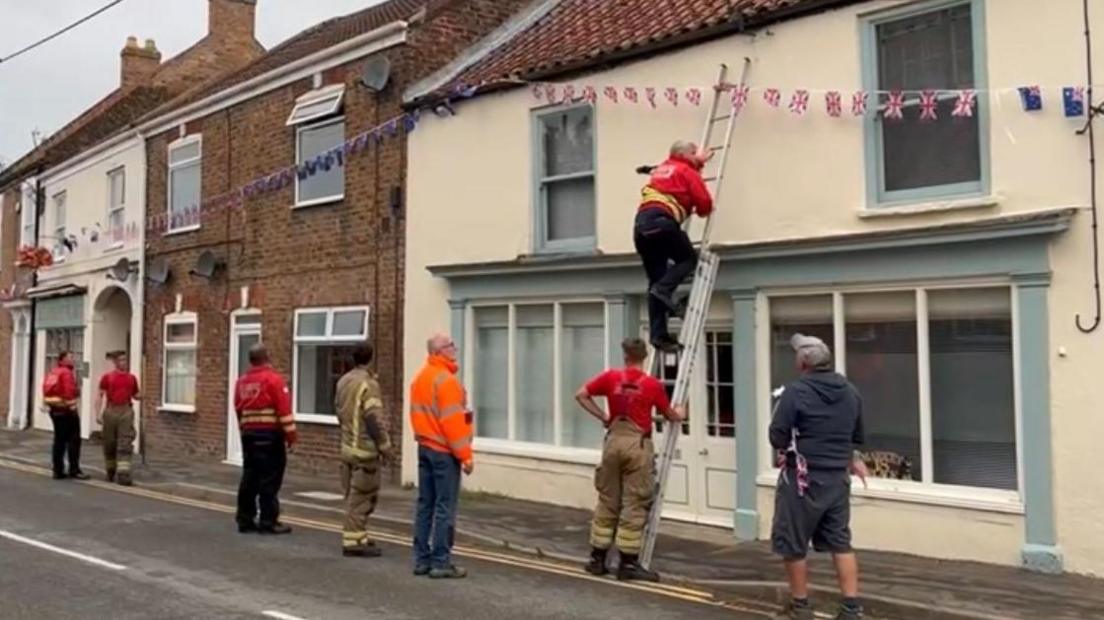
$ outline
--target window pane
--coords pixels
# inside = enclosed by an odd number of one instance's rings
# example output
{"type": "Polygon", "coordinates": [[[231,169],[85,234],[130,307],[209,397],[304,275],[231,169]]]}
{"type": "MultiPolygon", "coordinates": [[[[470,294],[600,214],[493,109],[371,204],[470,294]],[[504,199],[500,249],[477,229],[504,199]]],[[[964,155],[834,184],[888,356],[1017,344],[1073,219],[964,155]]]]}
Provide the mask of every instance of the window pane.
{"type": "Polygon", "coordinates": [[[201,168],[200,163],[196,162],[170,171],[171,196],[170,214],[176,221],[170,223],[177,228],[190,224],[179,218],[188,211],[195,208],[200,203],[200,176],[201,168]]]}
{"type": "Polygon", "coordinates": [[[115,208],[124,204],[125,200],[125,173],[122,169],[109,173],[110,207],[115,208]]]}
{"type": "Polygon", "coordinates": [[[562,428],[561,444],[566,446],[597,449],[601,447],[604,431],[603,427],[574,402],[574,394],[584,383],[605,368],[605,330],[604,303],[588,304],[565,304],[561,306],[561,319],[562,323],[560,349],[562,428]]]}
{"type": "Polygon", "coordinates": [[[164,399],[166,404],[187,405],[195,405],[195,381],[196,373],[195,350],[176,350],[166,349],[165,354],[165,380],[164,399]]]}
{"type": "Polygon", "coordinates": [[[327,345],[298,345],[298,370],[294,390],[296,401],[296,412],[303,414],[335,415],[333,398],[337,382],[342,375],[353,368],[352,355],[356,345],[327,345]]]}
{"type": "Polygon", "coordinates": [[[508,439],[507,382],[508,378],[508,312],[506,307],[475,308],[474,313],[476,327],[474,398],[476,430],[478,436],[482,437],[508,439]]]}
{"type": "MultiPolygon", "coordinates": [[[[883,24],[877,27],[879,84],[881,90],[965,89],[974,88],[972,22],[970,5],[966,4],[883,24]]],[[[881,120],[884,164],[884,190],[892,191],[978,181],[980,177],[980,149],[978,118],[956,118],[951,115],[955,102],[953,96],[948,96],[938,105],[936,121],[920,121],[914,94],[903,120],[881,120]]],[[[888,95],[881,95],[881,104],[886,102],[888,95]]]]}
{"type": "Polygon", "coordinates": [[[770,299],[771,335],[771,389],[782,387],[798,378],[799,373],[795,366],[795,355],[790,343],[791,337],[796,333],[819,337],[835,352],[832,300],[832,295],[809,296],[775,297],[770,299]]]}
{"type": "Polygon", "coordinates": [[[197,141],[188,144],[173,148],[169,151],[169,158],[170,164],[175,164],[187,160],[196,158],[200,156],[201,143],[197,141]]]}
{"type": "Polygon", "coordinates": [[[363,310],[356,310],[354,311],[342,311],[334,313],[332,334],[335,336],[352,336],[361,337],[365,336],[365,316],[366,312],[363,310]]]}
{"type": "Polygon", "coordinates": [[[326,312],[313,312],[299,314],[296,335],[306,337],[322,337],[326,335],[326,312]]]}
{"type": "Polygon", "coordinates": [[[584,178],[551,183],[545,186],[546,205],[547,241],[553,241],[595,237],[595,198],[593,178],[584,178]]]}
{"type": "Polygon", "coordinates": [[[195,339],[196,327],[195,323],[175,323],[167,325],[167,342],[172,343],[194,343],[195,339]]]}
{"type": "Polygon", "coordinates": [[[111,242],[122,242],[125,238],[125,209],[119,209],[110,212],[108,220],[108,231],[111,242]]]}
{"type": "Polygon", "coordinates": [[[1008,288],[929,291],[929,312],[934,482],[1014,490],[1018,487],[1017,474],[1012,343],[1011,298],[1008,288]]]}
{"type": "Polygon", "coordinates": [[[548,177],[581,172],[593,171],[593,138],[590,108],[575,108],[570,110],[542,116],[540,120],[544,176],[548,177]]]}
{"type": "Polygon", "coordinates": [[[291,119],[293,122],[299,120],[325,114],[335,113],[337,105],[340,100],[340,95],[335,95],[313,102],[303,104],[296,108],[291,119]]]}
{"type": "MultiPolygon", "coordinates": [[[[344,143],[345,126],[344,121],[302,130],[299,134],[299,163],[302,164],[344,143]]],[[[335,162],[328,171],[318,167],[316,174],[298,182],[298,201],[303,202],[323,198],[341,196],[344,192],[344,168],[335,162]]]]}
{"type": "Polygon", "coordinates": [[[517,322],[515,382],[516,404],[516,439],[521,441],[554,444],[553,380],[553,307],[549,305],[536,306],[518,306],[515,313],[517,322]]]}
{"type": "Polygon", "coordinates": [[[893,476],[921,480],[920,424],[919,419],[919,391],[915,295],[913,291],[845,295],[846,365],[848,379],[857,387],[863,399],[863,419],[867,443],[859,448],[865,452],[887,452],[908,459],[908,470],[895,471],[893,476]]]}
{"type": "Polygon", "coordinates": [[[709,402],[707,428],[708,436],[719,437],[735,437],[733,352],[731,332],[707,332],[706,362],[707,370],[706,390],[709,402]]]}

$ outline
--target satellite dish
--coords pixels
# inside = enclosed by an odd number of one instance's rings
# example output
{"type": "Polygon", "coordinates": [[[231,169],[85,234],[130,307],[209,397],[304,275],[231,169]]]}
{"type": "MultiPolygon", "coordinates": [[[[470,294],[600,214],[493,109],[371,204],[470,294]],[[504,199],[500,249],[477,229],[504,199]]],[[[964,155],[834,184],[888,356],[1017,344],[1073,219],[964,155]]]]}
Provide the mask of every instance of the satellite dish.
{"type": "Polygon", "coordinates": [[[374,92],[382,91],[388,85],[391,69],[390,61],[384,56],[377,56],[370,59],[365,65],[361,74],[361,82],[365,87],[374,92]]]}
{"type": "Polygon", "coordinates": [[[201,253],[197,259],[195,267],[191,273],[197,276],[209,279],[213,277],[218,269],[224,265],[215,257],[214,252],[207,250],[201,253]]]}
{"type": "Polygon", "coordinates": [[[110,274],[113,279],[120,282],[125,282],[128,278],[131,272],[131,267],[129,259],[125,258],[120,258],[110,269],[110,274]]]}
{"type": "Polygon", "coordinates": [[[166,259],[162,257],[156,257],[147,264],[147,278],[156,284],[165,284],[168,280],[170,276],[170,272],[168,263],[166,259]]]}

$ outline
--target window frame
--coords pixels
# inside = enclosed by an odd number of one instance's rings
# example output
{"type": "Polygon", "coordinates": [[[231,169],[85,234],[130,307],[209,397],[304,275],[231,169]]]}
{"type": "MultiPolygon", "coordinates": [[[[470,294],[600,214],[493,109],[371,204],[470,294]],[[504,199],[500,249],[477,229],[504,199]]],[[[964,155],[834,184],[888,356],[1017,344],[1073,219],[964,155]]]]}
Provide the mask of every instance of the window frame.
{"type": "Polygon", "coordinates": [[[27,186],[23,187],[20,192],[20,246],[34,246],[38,242],[35,238],[35,226],[38,215],[37,194],[33,181],[27,181],[27,186]]]}
{"type": "Polygon", "coordinates": [[[167,148],[166,207],[166,235],[178,234],[198,230],[202,227],[199,222],[173,227],[173,173],[181,169],[192,166],[197,166],[199,171],[198,192],[200,202],[202,202],[203,177],[202,179],[203,143],[202,134],[193,134],[181,138],[170,143],[167,148]],[[172,163],[172,152],[191,145],[196,143],[198,152],[195,157],[172,163]]]}
{"type": "Polygon", "coordinates": [[[290,127],[308,124],[318,120],[337,115],[342,111],[344,100],[345,88],[344,84],[337,84],[312,91],[300,96],[296,101],[286,122],[286,126],[290,127]],[[319,112],[296,119],[296,114],[304,108],[326,102],[328,100],[332,100],[330,107],[319,112]]]}
{"type": "Polygon", "coordinates": [[[581,253],[595,250],[597,245],[598,199],[598,140],[597,107],[583,100],[569,105],[546,106],[532,111],[531,118],[531,150],[533,171],[532,202],[533,227],[532,228],[534,251],[538,253],[547,253],[570,252],[581,253]],[[542,147],[542,130],[544,119],[550,116],[572,111],[578,109],[587,109],[590,113],[592,129],[592,165],[590,171],[545,177],[543,172],[545,168],[544,151],[542,147]],[[548,213],[547,187],[549,183],[577,180],[590,178],[593,184],[595,197],[593,206],[594,234],[590,236],[563,240],[549,240],[547,223],[548,213]]]}
{"type": "Polygon", "coordinates": [[[105,176],[107,181],[107,212],[105,220],[105,231],[111,241],[104,250],[109,251],[125,246],[126,185],[126,165],[121,165],[107,171],[105,176]],[[121,211],[123,220],[122,233],[125,238],[116,240],[113,238],[114,232],[111,227],[112,216],[121,211]],[[122,176],[121,202],[117,205],[113,202],[113,180],[116,175],[122,176]]]}
{"type": "Polygon", "coordinates": [[[984,2],[980,0],[933,0],[915,5],[881,10],[862,16],[860,23],[861,60],[864,91],[872,93],[872,102],[864,116],[865,172],[867,191],[867,210],[875,211],[882,209],[940,200],[985,197],[991,193],[990,108],[987,92],[988,85],[987,42],[985,24],[984,2]],[[978,125],[980,179],[974,181],[894,191],[885,190],[885,167],[882,117],[876,93],[878,89],[878,62],[877,27],[892,22],[968,4],[971,12],[973,55],[974,89],[978,94],[974,112],[978,125]]]}
{"type": "Polygon", "coordinates": [[[831,295],[833,328],[836,342],[833,352],[835,369],[846,376],[845,295],[860,293],[913,292],[916,296],[917,346],[919,384],[918,389],[921,460],[921,481],[868,478],[868,487],[853,486],[852,491],[855,496],[985,510],[1013,514],[1024,514],[1024,479],[1021,366],[1019,329],[1018,284],[1007,279],[983,278],[962,281],[922,281],[904,284],[836,286],[794,289],[780,288],[760,291],[757,301],[757,314],[765,318],[757,328],[757,367],[768,369],[757,378],[760,454],[757,481],[758,486],[774,486],[778,475],[767,433],[772,413],[772,392],[777,386],[771,385],[771,340],[770,299],[779,297],[831,295]],[[1012,490],[937,483],[933,481],[933,454],[930,362],[929,319],[927,299],[931,292],[980,288],[1003,288],[1009,293],[1012,348],[1012,395],[1014,420],[1017,490],[1012,490]]]}
{"type": "MultiPolygon", "coordinates": [[[[562,369],[563,305],[598,304],[602,306],[603,328],[603,369],[610,369],[610,305],[605,298],[581,297],[582,298],[532,299],[500,301],[492,300],[473,302],[465,308],[465,342],[473,343],[462,352],[464,381],[465,386],[475,386],[477,369],[476,354],[478,337],[475,316],[480,308],[507,308],[507,412],[508,430],[506,439],[479,436],[477,428],[473,428],[476,451],[481,452],[533,458],[544,458],[565,462],[592,465],[599,463],[601,452],[599,448],[581,448],[563,444],[563,419],[569,413],[587,417],[587,422],[599,423],[581,410],[573,411],[574,402],[563,402],[562,369]],[[517,439],[517,397],[516,392],[517,306],[544,306],[553,305],[553,369],[552,386],[553,444],[521,441],[517,439]]],[[[470,407],[473,411],[479,411],[478,392],[470,387],[468,395],[470,407]]]]}
{"type": "Polygon", "coordinates": [[[63,189],[54,193],[51,198],[52,215],[51,219],[53,244],[53,260],[55,264],[65,262],[68,255],[68,251],[63,243],[67,236],[67,190],[63,189]]]}
{"type": "Polygon", "coordinates": [[[182,312],[167,315],[163,318],[162,341],[162,350],[161,359],[162,363],[161,380],[161,405],[158,409],[162,411],[168,411],[182,413],[196,413],[196,404],[172,403],[167,401],[167,393],[168,365],[167,360],[169,351],[185,351],[190,350],[195,353],[195,378],[196,384],[193,389],[198,390],[198,315],[193,312],[182,312]],[[170,343],[168,337],[169,327],[174,325],[191,325],[193,329],[193,340],[189,343],[170,343]]]}
{"type": "Polygon", "coordinates": [[[298,402],[300,345],[323,345],[327,344],[338,345],[354,345],[368,342],[370,337],[371,307],[367,305],[356,305],[352,306],[336,306],[296,308],[293,313],[292,332],[293,365],[291,383],[291,404],[294,417],[297,422],[331,425],[340,424],[335,411],[333,415],[318,413],[299,412],[298,402]],[[364,317],[362,337],[332,334],[335,314],[349,311],[364,311],[364,317]],[[324,336],[298,336],[299,319],[301,315],[326,314],[324,336]]]}
{"type": "MultiPolygon", "coordinates": [[[[305,132],[339,123],[343,125],[343,141],[330,148],[342,146],[347,131],[346,118],[342,115],[327,117],[311,122],[298,123],[295,128],[295,166],[302,166],[302,137],[305,132]]],[[[321,197],[301,201],[300,194],[301,181],[296,173],[294,192],[294,208],[302,208],[340,202],[345,199],[346,185],[346,179],[343,177],[341,194],[321,197]]]]}

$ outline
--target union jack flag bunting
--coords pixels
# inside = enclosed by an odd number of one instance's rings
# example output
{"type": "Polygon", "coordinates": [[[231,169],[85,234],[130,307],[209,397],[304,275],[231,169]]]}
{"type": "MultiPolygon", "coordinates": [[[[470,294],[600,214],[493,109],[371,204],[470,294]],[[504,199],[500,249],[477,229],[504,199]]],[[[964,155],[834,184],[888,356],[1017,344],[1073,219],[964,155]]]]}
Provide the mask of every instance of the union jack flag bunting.
{"type": "Polygon", "coordinates": [[[861,90],[856,92],[855,92],[852,98],[852,114],[855,116],[862,116],[867,113],[869,97],[869,92],[861,90]]]}
{"type": "Polygon", "coordinates": [[[686,93],[686,100],[690,103],[695,106],[700,106],[702,99],[702,91],[698,88],[689,88],[686,93]]]}
{"type": "Polygon", "coordinates": [[[734,87],[732,94],[732,105],[736,113],[739,113],[747,103],[749,98],[750,89],[746,84],[741,84],[734,87]]]}
{"type": "Polygon", "coordinates": [[[638,92],[636,88],[632,87],[625,87],[623,94],[625,100],[634,103],[634,104],[638,102],[639,98],[638,92]]]}
{"type": "Polygon", "coordinates": [[[935,91],[931,90],[926,90],[921,93],[920,106],[921,111],[920,120],[925,120],[932,121],[937,120],[937,95],[935,91]]]}
{"type": "Polygon", "coordinates": [[[597,102],[598,97],[597,92],[594,86],[588,85],[583,87],[583,99],[593,105],[597,102]]]}
{"type": "Polygon", "coordinates": [[[607,86],[604,90],[605,95],[611,102],[616,103],[618,102],[618,92],[616,87],[611,86],[607,86]]]}
{"type": "Polygon", "coordinates": [[[556,103],[556,86],[553,84],[549,84],[545,86],[545,93],[546,99],[548,103],[556,103]]]}
{"type": "Polygon", "coordinates": [[[532,93],[535,99],[539,101],[539,100],[543,99],[543,90],[541,85],[535,84],[532,88],[532,93]]]}
{"type": "Polygon", "coordinates": [[[569,103],[575,100],[576,91],[575,86],[571,84],[568,84],[563,87],[563,103],[569,103]]]}
{"type": "Polygon", "coordinates": [[[1041,88],[1036,85],[1032,86],[1022,87],[1018,89],[1022,100],[1023,106],[1025,111],[1040,111],[1043,107],[1041,88]]]}
{"type": "Polygon", "coordinates": [[[972,90],[963,90],[956,101],[952,116],[963,118],[974,117],[974,108],[976,101],[976,92],[972,90]]]}
{"type": "Polygon", "coordinates": [[[829,91],[825,96],[827,113],[830,117],[837,118],[842,115],[842,97],[840,92],[836,91],[829,91]]]}
{"type": "Polygon", "coordinates": [[[1067,87],[1063,89],[1063,98],[1065,117],[1079,117],[1085,114],[1085,87],[1067,87]]]}
{"type": "Polygon", "coordinates": [[[665,90],[665,97],[672,105],[677,107],[679,98],[679,92],[677,88],[671,87],[667,87],[665,90]]]}
{"type": "Polygon", "coordinates": [[[904,95],[903,91],[893,91],[889,93],[889,98],[886,103],[883,112],[885,118],[890,119],[899,120],[903,119],[904,95]]]}
{"type": "Polygon", "coordinates": [[[781,98],[781,92],[775,88],[769,88],[764,91],[764,101],[772,107],[777,108],[780,106],[781,98]]]}
{"type": "Polygon", "coordinates": [[[809,98],[810,96],[808,91],[804,90],[796,90],[793,95],[789,105],[789,110],[793,113],[800,116],[805,114],[808,108],[809,98]]]}
{"type": "Polygon", "coordinates": [[[647,100],[653,109],[657,107],[656,98],[656,89],[653,87],[645,87],[645,95],[647,100]]]}

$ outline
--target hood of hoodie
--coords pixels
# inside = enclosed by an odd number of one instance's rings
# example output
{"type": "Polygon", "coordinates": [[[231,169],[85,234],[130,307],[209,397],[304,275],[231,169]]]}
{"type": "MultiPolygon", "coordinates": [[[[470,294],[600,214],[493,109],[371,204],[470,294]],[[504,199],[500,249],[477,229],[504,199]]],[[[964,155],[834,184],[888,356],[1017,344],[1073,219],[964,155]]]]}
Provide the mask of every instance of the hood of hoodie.
{"type": "Polygon", "coordinates": [[[801,377],[801,382],[824,403],[829,404],[837,403],[845,397],[850,389],[850,385],[846,379],[838,373],[832,371],[811,372],[801,377]]]}

